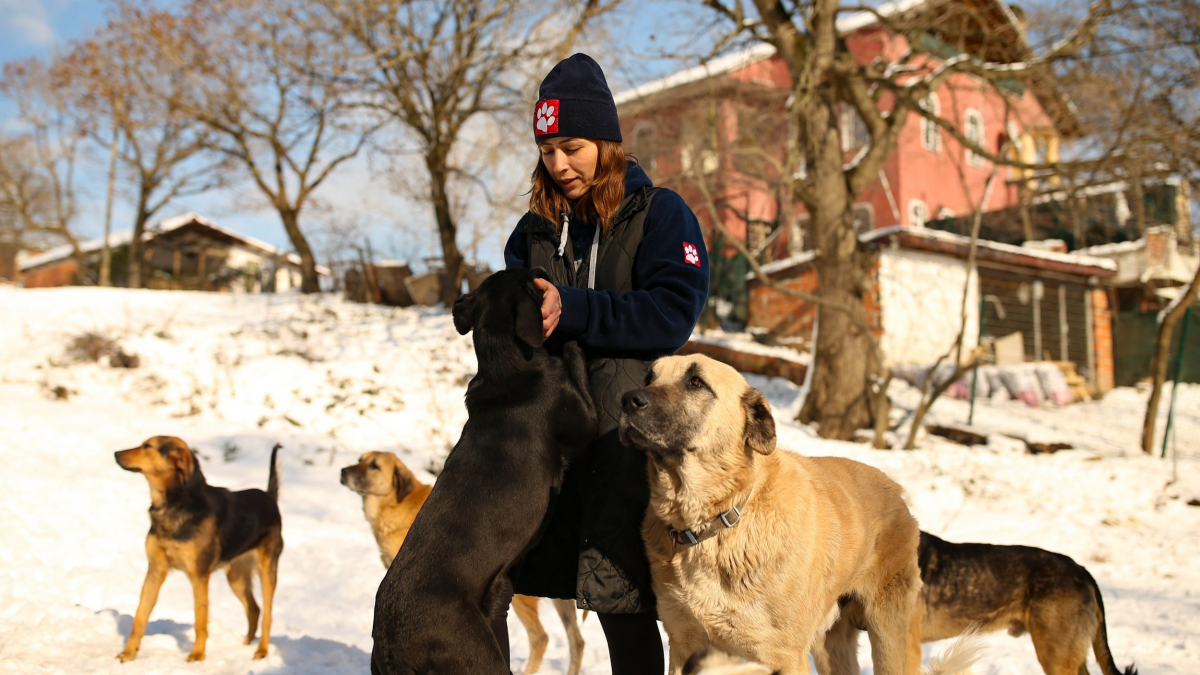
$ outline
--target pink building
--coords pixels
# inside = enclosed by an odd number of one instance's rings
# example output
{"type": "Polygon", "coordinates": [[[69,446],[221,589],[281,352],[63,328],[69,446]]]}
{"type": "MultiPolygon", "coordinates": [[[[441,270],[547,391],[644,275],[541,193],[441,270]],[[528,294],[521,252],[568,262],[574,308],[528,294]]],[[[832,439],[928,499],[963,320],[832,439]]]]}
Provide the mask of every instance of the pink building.
{"type": "MultiPolygon", "coordinates": [[[[761,45],[617,94],[627,148],[637,155],[653,180],[681,192],[705,222],[716,209],[727,228],[765,251],[767,260],[803,251],[804,209],[799,205],[788,207],[777,195],[778,173],[764,154],[779,162],[790,140],[783,112],[792,85],[785,65],[769,45],[761,45]],[[710,194],[707,200],[684,175],[697,168],[709,178],[710,194]]],[[[983,196],[993,163],[967,150],[947,132],[917,114],[911,114],[879,179],[858,197],[855,217],[863,231],[894,225],[921,227],[929,220],[976,211],[983,196]]],[[[992,153],[1030,159],[1056,160],[1060,138],[1072,135],[1075,128],[1069,105],[1054,91],[1034,91],[1015,82],[1002,95],[970,74],[951,75],[923,104],[992,153]]],[[[989,46],[957,43],[991,61],[1016,61],[1027,53],[1021,19],[1008,6],[993,0],[972,3],[971,17],[985,16],[989,46]]],[[[908,39],[880,25],[873,13],[847,15],[837,23],[853,56],[863,65],[878,59],[891,63],[909,50],[908,39]]],[[[870,139],[857,114],[847,105],[840,116],[843,150],[849,163],[870,139]]],[[[1016,206],[1022,176],[1002,167],[984,211],[1016,206]]],[[[881,14],[928,12],[947,14],[935,25],[951,25],[954,9],[966,6],[963,0],[937,4],[912,1],[881,6],[881,14]]],[[[922,50],[952,55],[957,49],[928,33],[922,50]]]]}
{"type": "MultiPolygon", "coordinates": [[[[931,220],[1019,206],[1033,179],[970,151],[946,130],[917,114],[910,114],[878,178],[855,200],[854,215],[863,243],[880,251],[865,310],[891,364],[931,364],[954,343],[961,328],[957,309],[964,300],[970,311],[962,330],[968,345],[981,339],[1019,336],[1024,359],[1070,361],[1098,391],[1111,387],[1113,364],[1107,296],[1098,286],[1117,272],[1111,261],[988,242],[981,244],[975,273],[967,269],[967,237],[923,227],[931,220]],[[995,171],[995,182],[985,204],[986,185],[995,171]],[[981,297],[997,299],[981,310],[981,297]]],[[[716,219],[760,256],[773,280],[812,293],[818,281],[805,240],[807,211],[788,199],[781,175],[784,154],[798,143],[785,113],[792,86],[786,66],[770,46],[761,45],[617,94],[626,143],[656,183],[678,190],[705,224],[716,219]]],[[[1078,133],[1069,102],[1058,91],[1012,82],[997,86],[961,72],[944,81],[921,104],[992,156],[1056,162],[1061,139],[1078,133]]],[[[1013,63],[1029,56],[1019,13],[998,0],[902,0],[877,8],[890,24],[903,23],[915,15],[940,30],[921,33],[918,52],[948,58],[966,52],[990,62],[1013,63]]],[[[733,267],[729,247],[713,258],[714,294],[724,301],[745,303],[739,319],[805,351],[812,343],[813,306],[745,278],[744,269],[724,273],[720,266],[733,267]]],[[[837,24],[850,53],[861,64],[893,64],[911,50],[908,38],[882,25],[874,12],[844,16],[837,24]]],[[[848,104],[838,115],[844,161],[850,164],[871,140],[864,124],[848,104]]],[[[894,102],[884,95],[879,107],[889,110],[894,102]]],[[[940,63],[933,57],[922,57],[931,69],[940,63]]]]}

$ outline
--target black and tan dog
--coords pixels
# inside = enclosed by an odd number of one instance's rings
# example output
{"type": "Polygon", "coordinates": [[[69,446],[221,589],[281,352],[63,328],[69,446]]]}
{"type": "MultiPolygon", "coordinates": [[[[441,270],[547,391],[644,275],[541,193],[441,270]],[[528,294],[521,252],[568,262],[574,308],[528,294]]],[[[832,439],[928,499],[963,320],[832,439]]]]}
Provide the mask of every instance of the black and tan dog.
{"type": "Polygon", "coordinates": [[[175,437],[159,436],[146,440],[141,446],[115,453],[116,462],[125,470],[143,473],[151,487],[151,526],[144,545],[150,562],[125,650],[116,657],[124,662],[135,658],[162,584],[171,568],[184,571],[193,586],[195,617],[195,645],[187,661],[204,660],[207,636],[209,576],[224,567],[231,587],[244,606],[249,625],[245,645],[255,637],[260,611],[252,593],[252,575],[258,571],[263,593],[262,634],[254,659],[267,656],[278,561],[283,548],[280,513],[277,506],[278,480],[275,461],[279,445],[272,450],[267,492],[255,489],[235,492],[207,485],[197,459],[185,442],[175,437]]]}
{"type": "MultiPolygon", "coordinates": [[[[1103,675],[1122,675],[1113,659],[1107,641],[1106,617],[1100,589],[1089,572],[1069,557],[1035,547],[948,542],[925,532],[920,532],[919,559],[923,587],[917,609],[920,614],[920,643],[956,637],[971,629],[986,632],[1008,630],[1013,637],[1029,632],[1040,664],[1047,675],[1087,675],[1087,649],[1091,645],[1103,675]]],[[[825,654],[813,654],[820,675],[837,675],[860,672],[853,652],[842,655],[842,663],[825,661],[825,654]]],[[[844,631],[856,643],[858,626],[862,626],[862,613],[848,607],[831,632],[844,631]]],[[[1137,675],[1131,664],[1123,675],[1137,675]]]]}
{"type": "Polygon", "coordinates": [[[527,551],[543,523],[553,491],[559,489],[567,463],[595,439],[597,421],[582,352],[576,343],[567,343],[560,358],[543,347],[541,293],[533,283],[539,271],[516,269],[497,272],[453,305],[453,321],[461,335],[472,330],[479,370],[468,386],[465,398],[469,419],[379,588],[375,606],[371,671],[375,675],[466,673],[474,675],[508,675],[509,670],[491,626],[507,608],[509,568],[527,551]]]}

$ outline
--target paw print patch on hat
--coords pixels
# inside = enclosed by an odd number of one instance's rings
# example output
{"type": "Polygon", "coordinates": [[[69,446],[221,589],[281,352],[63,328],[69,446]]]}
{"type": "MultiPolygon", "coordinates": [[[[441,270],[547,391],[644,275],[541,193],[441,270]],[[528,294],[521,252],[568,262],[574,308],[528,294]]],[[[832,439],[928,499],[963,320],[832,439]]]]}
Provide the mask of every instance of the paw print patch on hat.
{"type": "Polygon", "coordinates": [[[559,127],[559,119],[561,116],[560,104],[559,100],[553,99],[546,99],[538,102],[535,108],[535,136],[548,135],[546,134],[558,133],[559,127]]]}
{"type": "Polygon", "coordinates": [[[700,267],[701,263],[699,253],[695,245],[685,242],[683,242],[684,260],[688,263],[700,267]]]}

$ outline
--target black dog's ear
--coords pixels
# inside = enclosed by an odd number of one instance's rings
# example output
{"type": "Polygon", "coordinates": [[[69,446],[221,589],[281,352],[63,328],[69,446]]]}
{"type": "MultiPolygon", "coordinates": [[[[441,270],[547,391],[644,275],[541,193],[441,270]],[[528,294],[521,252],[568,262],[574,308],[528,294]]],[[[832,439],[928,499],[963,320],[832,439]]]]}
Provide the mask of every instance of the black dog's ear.
{"type": "Polygon", "coordinates": [[[474,292],[461,296],[453,303],[452,310],[453,323],[457,331],[460,335],[464,335],[472,330],[474,322],[474,310],[476,299],[474,292]]]}
{"type": "Polygon", "coordinates": [[[515,333],[518,338],[532,347],[540,347],[544,342],[543,321],[541,311],[542,293],[534,288],[533,298],[527,299],[523,297],[518,300],[515,312],[515,333]]]}
{"type": "Polygon", "coordinates": [[[549,281],[550,278],[547,272],[544,268],[539,266],[539,267],[532,268],[531,272],[532,272],[535,279],[541,279],[549,281]]]}
{"type": "Polygon", "coordinates": [[[776,430],[773,416],[763,394],[758,389],[748,388],[741,398],[745,416],[745,442],[747,448],[764,455],[772,453],[776,446],[776,430]]]}

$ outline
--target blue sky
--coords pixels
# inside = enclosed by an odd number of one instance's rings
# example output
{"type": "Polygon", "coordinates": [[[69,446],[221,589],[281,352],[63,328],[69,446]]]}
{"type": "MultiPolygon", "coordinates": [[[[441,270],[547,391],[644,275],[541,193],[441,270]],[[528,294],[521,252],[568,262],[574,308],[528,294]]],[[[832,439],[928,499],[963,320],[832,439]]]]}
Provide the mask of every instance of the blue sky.
{"type": "MultiPolygon", "coordinates": [[[[333,177],[316,195],[335,215],[343,205],[371,205],[356,217],[368,227],[374,248],[384,256],[413,257],[437,253],[430,211],[421,205],[392,195],[390,188],[373,173],[371,163],[365,160],[333,177]]],[[[96,0],[0,0],[0,63],[36,56],[45,59],[74,39],[84,38],[105,21],[106,3],[96,0]]],[[[684,67],[678,60],[648,57],[669,44],[678,44],[681,27],[678,17],[681,0],[661,0],[652,3],[630,2],[610,30],[623,54],[618,56],[595,54],[608,71],[611,88],[616,92],[684,67]]],[[[175,202],[158,214],[161,218],[194,209],[225,225],[285,248],[291,248],[275,213],[261,206],[261,198],[253,187],[248,185],[175,202]]],[[[76,227],[84,237],[99,236],[103,228],[104,162],[99,151],[86,160],[80,181],[82,212],[76,227]]],[[[479,245],[478,257],[499,266],[505,227],[497,227],[495,234],[479,245]]],[[[132,216],[128,195],[118,194],[114,207],[114,230],[127,229],[132,216]]],[[[9,108],[0,100],[0,122],[11,113],[9,108]]]]}

